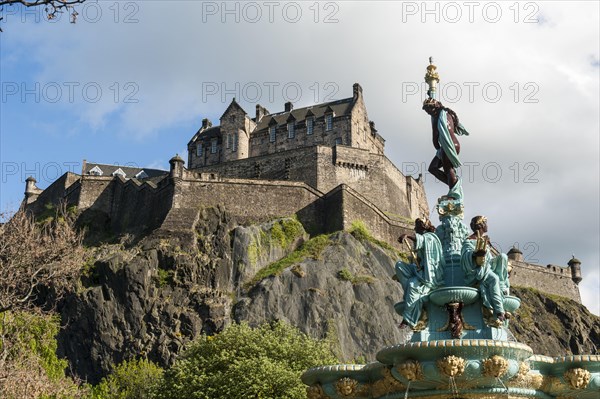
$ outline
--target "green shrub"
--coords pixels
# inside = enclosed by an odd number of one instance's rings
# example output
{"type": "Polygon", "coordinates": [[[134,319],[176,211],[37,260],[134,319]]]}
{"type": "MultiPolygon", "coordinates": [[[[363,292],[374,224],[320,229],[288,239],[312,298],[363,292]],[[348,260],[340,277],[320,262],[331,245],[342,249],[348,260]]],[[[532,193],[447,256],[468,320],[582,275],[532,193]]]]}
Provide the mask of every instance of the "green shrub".
{"type": "Polygon", "coordinates": [[[113,370],[111,374],[101,380],[99,384],[92,389],[91,399],[149,399],[155,397],[158,387],[162,381],[163,370],[158,366],[144,358],[139,360],[125,361],[121,363],[113,370]]]}
{"type": "Polygon", "coordinates": [[[385,241],[379,240],[373,237],[363,222],[358,220],[352,222],[349,232],[352,236],[361,241],[367,241],[372,243],[388,251],[393,253],[394,256],[399,256],[401,257],[405,255],[385,241]]]}
{"type": "Polygon", "coordinates": [[[273,322],[254,329],[245,324],[233,324],[216,336],[202,336],[193,342],[169,370],[165,372],[164,382],[159,391],[159,399],[180,399],[184,398],[205,399],[256,398],[283,399],[306,399],[305,387],[299,377],[306,369],[319,365],[336,363],[337,359],[332,355],[329,340],[315,341],[293,327],[283,322],[273,322]]]}
{"type": "Polygon", "coordinates": [[[342,280],[351,282],[354,285],[364,284],[362,283],[369,284],[373,283],[377,280],[373,276],[365,275],[357,275],[357,276],[350,272],[347,268],[340,269],[337,274],[337,277],[342,280]]]}
{"type": "Polygon", "coordinates": [[[251,281],[246,284],[246,288],[250,288],[265,278],[278,275],[284,270],[289,267],[304,260],[309,257],[315,259],[319,259],[324,249],[331,244],[330,235],[319,235],[305,242],[296,250],[291,253],[287,256],[260,269],[252,279],[251,281]]]}

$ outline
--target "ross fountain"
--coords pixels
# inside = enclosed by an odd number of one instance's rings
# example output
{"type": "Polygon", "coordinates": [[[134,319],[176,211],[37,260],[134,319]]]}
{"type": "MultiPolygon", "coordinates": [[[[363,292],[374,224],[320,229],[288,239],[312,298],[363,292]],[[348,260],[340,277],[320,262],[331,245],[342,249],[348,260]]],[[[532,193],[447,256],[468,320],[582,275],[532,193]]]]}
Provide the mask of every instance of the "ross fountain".
{"type": "Polygon", "coordinates": [[[404,317],[402,329],[413,332],[404,334],[406,341],[380,350],[376,355],[377,361],[366,365],[336,365],[311,368],[302,375],[309,399],[376,398],[395,399],[406,398],[467,399],[476,398],[487,399],[498,398],[585,399],[600,398],[600,355],[581,355],[551,358],[534,354],[529,346],[515,341],[508,329],[510,317],[520,306],[520,299],[510,295],[507,256],[496,251],[487,237],[487,218],[476,216],[470,223],[472,234],[463,222],[464,198],[461,179],[456,176],[455,169],[460,166],[457,135],[468,135],[455,113],[435,100],[439,75],[431,57],[425,78],[429,86],[428,97],[422,108],[432,117],[433,133],[437,151],[429,169],[434,176],[448,185],[448,194],[438,199],[437,210],[441,224],[435,229],[428,220],[416,219],[414,237],[400,237],[411,246],[412,258],[408,263],[399,261],[396,267],[396,277],[404,289],[404,300],[395,305],[395,311],[404,317]]]}

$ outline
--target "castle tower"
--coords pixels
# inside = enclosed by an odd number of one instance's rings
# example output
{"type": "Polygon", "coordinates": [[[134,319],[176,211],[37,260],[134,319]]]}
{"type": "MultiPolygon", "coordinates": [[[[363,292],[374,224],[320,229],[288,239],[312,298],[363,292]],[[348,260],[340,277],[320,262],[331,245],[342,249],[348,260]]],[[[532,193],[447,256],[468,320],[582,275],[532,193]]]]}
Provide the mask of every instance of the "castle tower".
{"type": "Polygon", "coordinates": [[[507,254],[508,259],[520,262],[523,262],[523,253],[518,248],[514,247],[512,247],[507,254]]]}
{"type": "Polygon", "coordinates": [[[578,284],[582,281],[581,268],[581,263],[573,254],[572,259],[569,260],[568,265],[570,267],[572,276],[572,280],[577,284],[578,284]]]}
{"type": "Polygon", "coordinates": [[[224,162],[247,158],[249,154],[250,133],[255,129],[256,125],[234,98],[220,119],[220,131],[222,139],[221,152],[222,156],[220,161],[224,162]]]}
{"type": "Polygon", "coordinates": [[[170,166],[170,177],[173,178],[183,178],[184,161],[177,153],[176,156],[175,156],[169,160],[170,166]]]}
{"type": "Polygon", "coordinates": [[[38,195],[43,191],[36,187],[36,182],[37,182],[35,178],[31,176],[30,176],[26,179],[25,198],[25,203],[29,204],[30,203],[36,200],[38,195]]]}

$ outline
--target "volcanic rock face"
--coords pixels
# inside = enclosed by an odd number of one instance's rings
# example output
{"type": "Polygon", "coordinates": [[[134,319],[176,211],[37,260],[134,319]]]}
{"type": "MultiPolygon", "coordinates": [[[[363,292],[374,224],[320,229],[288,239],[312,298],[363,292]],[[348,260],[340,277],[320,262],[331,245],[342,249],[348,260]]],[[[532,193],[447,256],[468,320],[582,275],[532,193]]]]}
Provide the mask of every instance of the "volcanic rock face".
{"type": "Polygon", "coordinates": [[[600,354],[600,317],[593,315],[582,305],[572,300],[558,296],[543,293],[533,289],[514,287],[511,294],[521,298],[521,306],[511,321],[510,328],[517,340],[530,346],[536,354],[551,356],[563,356],[573,354],[600,354]]]}
{"type": "MultiPolygon", "coordinates": [[[[67,298],[58,306],[64,326],[59,335],[59,353],[70,360],[74,373],[94,384],[110,370],[112,365],[135,357],[146,357],[164,366],[170,365],[184,345],[199,334],[214,334],[232,322],[246,321],[253,325],[276,319],[286,320],[311,336],[321,338],[327,335],[337,341],[338,355],[343,360],[371,361],[380,348],[403,341],[398,325],[402,319],[393,311],[393,305],[403,297],[400,285],[391,279],[394,264],[399,254],[365,238],[357,239],[351,233],[341,232],[310,239],[295,219],[283,219],[260,225],[239,226],[221,208],[200,209],[194,231],[174,232],[156,232],[139,240],[134,244],[99,245],[79,292],[67,298]]],[[[567,353],[596,353],[600,340],[600,319],[575,302],[564,299],[556,300],[531,291],[514,289],[514,294],[522,297],[525,313],[512,321],[513,330],[520,341],[531,345],[537,353],[551,355],[567,353]]]]}

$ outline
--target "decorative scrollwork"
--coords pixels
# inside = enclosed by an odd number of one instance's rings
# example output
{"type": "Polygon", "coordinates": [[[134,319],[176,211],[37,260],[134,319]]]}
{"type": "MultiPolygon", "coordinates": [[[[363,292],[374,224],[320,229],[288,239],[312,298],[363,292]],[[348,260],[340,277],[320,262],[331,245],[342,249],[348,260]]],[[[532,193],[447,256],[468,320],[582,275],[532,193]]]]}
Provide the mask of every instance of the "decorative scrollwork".
{"type": "Polygon", "coordinates": [[[483,360],[483,370],[482,372],[484,376],[498,378],[504,374],[505,374],[508,369],[509,364],[507,359],[503,357],[498,355],[494,355],[488,359],[483,360]]]}
{"type": "Polygon", "coordinates": [[[466,362],[463,358],[451,355],[438,360],[437,363],[438,370],[444,375],[448,377],[456,377],[462,375],[464,372],[466,362]]]}
{"type": "Polygon", "coordinates": [[[564,378],[573,389],[584,389],[588,385],[590,381],[591,375],[589,371],[581,368],[574,368],[566,371],[564,374],[564,378]]]}

